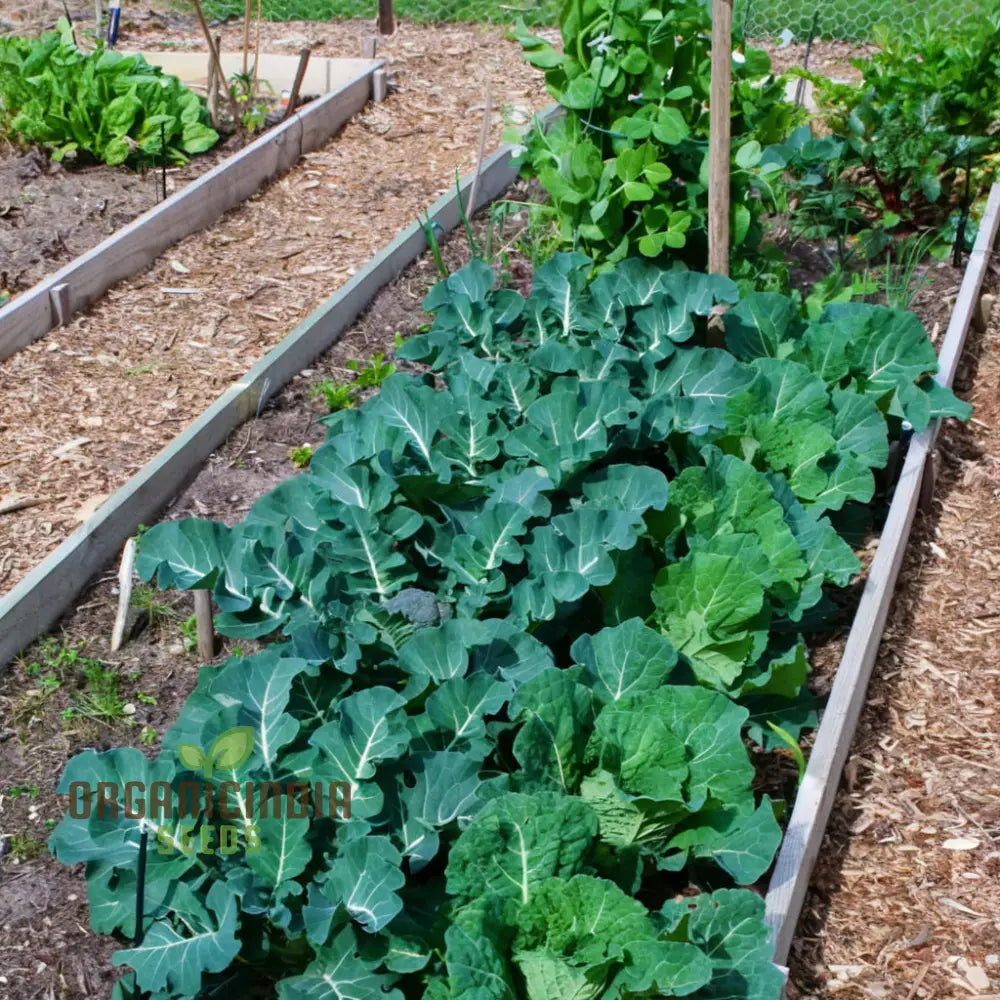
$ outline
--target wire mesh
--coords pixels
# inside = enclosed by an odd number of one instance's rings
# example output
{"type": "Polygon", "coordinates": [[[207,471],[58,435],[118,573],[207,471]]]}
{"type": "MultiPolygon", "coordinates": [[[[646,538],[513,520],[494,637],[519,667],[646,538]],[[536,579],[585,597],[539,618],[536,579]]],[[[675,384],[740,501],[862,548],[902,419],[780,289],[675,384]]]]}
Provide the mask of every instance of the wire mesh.
{"type": "MultiPolygon", "coordinates": [[[[735,0],[734,21],[748,38],[802,42],[814,38],[832,40],[857,41],[874,39],[880,26],[897,35],[952,24],[973,13],[998,9],[1000,0],[735,0]]],[[[510,23],[521,17],[529,26],[556,25],[563,0],[394,0],[397,18],[420,23],[462,22],[510,23]]],[[[329,20],[351,18],[374,18],[377,0],[263,0],[263,15],[270,20],[329,20]]],[[[210,17],[242,16],[243,0],[202,0],[210,17]]]]}
{"type": "Polygon", "coordinates": [[[781,39],[787,42],[815,39],[857,41],[876,39],[881,29],[892,36],[911,35],[952,25],[968,16],[996,9],[997,0],[735,0],[734,21],[743,31],[745,37],[753,39],[781,39]]]}

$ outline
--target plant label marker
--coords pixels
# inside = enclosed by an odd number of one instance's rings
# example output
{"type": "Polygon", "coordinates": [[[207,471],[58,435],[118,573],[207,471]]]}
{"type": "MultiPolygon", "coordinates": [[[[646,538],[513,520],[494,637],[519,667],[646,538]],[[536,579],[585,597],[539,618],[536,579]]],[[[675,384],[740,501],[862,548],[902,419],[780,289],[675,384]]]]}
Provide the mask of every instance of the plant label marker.
{"type": "Polygon", "coordinates": [[[118,38],[120,19],[120,0],[110,0],[108,12],[107,43],[107,47],[112,50],[115,46],[118,38]]]}
{"type": "Polygon", "coordinates": [[[119,593],[117,612],[113,628],[110,647],[112,651],[117,651],[123,643],[130,605],[131,594],[133,587],[133,569],[136,551],[136,539],[132,536],[125,544],[123,551],[118,575],[119,593]]]}

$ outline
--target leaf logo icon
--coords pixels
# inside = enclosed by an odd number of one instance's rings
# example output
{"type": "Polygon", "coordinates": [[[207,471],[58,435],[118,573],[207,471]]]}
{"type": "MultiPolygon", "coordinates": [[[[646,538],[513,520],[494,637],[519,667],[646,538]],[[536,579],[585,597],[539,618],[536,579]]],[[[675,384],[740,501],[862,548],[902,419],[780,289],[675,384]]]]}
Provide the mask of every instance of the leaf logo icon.
{"type": "Polygon", "coordinates": [[[215,769],[234,770],[248,760],[252,754],[255,737],[254,727],[249,726],[238,726],[223,732],[214,742],[208,754],[195,744],[179,743],[177,750],[178,756],[182,764],[191,770],[201,770],[206,779],[211,779],[215,769]]]}

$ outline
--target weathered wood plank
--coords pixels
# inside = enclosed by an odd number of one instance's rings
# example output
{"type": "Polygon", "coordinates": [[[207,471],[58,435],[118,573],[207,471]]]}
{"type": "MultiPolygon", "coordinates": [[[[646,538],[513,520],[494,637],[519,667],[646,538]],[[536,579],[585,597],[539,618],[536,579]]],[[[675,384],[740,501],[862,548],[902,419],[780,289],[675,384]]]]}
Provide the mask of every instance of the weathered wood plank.
{"type": "MultiPolygon", "coordinates": [[[[782,966],[786,961],[813,870],[863,705],[920,495],[925,463],[939,431],[937,420],[911,440],[889,512],[841,660],[777,860],[766,899],[766,920],[772,931],[775,961],[782,966]]],[[[940,371],[936,379],[943,385],[952,384],[1000,222],[1000,183],[993,187],[939,357],[940,371]]]]}
{"type": "Polygon", "coordinates": [[[0,362],[46,333],[60,322],[49,293],[61,285],[67,286],[62,296],[67,318],[90,304],[114,284],[142,270],[172,244],[206,226],[256,192],[261,185],[287,171],[305,153],[322,144],[367,103],[371,89],[371,75],[382,63],[360,61],[354,77],[345,87],[303,107],[290,118],[88,251],[0,309],[0,362]]]}

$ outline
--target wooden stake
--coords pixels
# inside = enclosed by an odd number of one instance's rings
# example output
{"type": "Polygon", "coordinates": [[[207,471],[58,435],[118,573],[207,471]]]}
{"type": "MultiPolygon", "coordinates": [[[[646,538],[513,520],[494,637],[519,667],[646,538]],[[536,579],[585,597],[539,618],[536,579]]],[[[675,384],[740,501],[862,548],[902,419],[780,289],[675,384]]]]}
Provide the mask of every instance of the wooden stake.
{"type": "Polygon", "coordinates": [[[118,577],[119,590],[117,611],[112,633],[110,647],[112,651],[117,651],[123,643],[131,604],[131,597],[133,586],[133,569],[136,551],[136,539],[132,536],[125,543],[119,568],[118,577]]]}
{"type": "Polygon", "coordinates": [[[493,98],[491,86],[487,86],[484,108],[484,117],[481,131],[478,155],[474,178],[470,188],[469,201],[466,207],[467,214],[470,219],[475,211],[480,176],[488,138],[492,115],[492,108],[493,98]]]}
{"type": "Polygon", "coordinates": [[[248,70],[249,42],[250,38],[249,34],[250,30],[251,12],[251,0],[245,0],[244,22],[243,26],[242,45],[242,72],[245,77],[248,70]]]}
{"type": "Polygon", "coordinates": [[[203,589],[194,590],[194,603],[197,631],[198,653],[202,662],[209,662],[215,657],[215,642],[214,623],[212,611],[211,592],[203,589]]]}
{"type": "Polygon", "coordinates": [[[293,84],[289,97],[289,101],[282,119],[283,120],[287,119],[294,112],[298,99],[301,86],[309,60],[312,49],[308,46],[299,51],[300,58],[293,84]]]}
{"type": "Polygon", "coordinates": [[[258,80],[258,67],[260,54],[261,34],[261,16],[262,0],[257,0],[256,22],[255,35],[255,50],[254,59],[252,89],[255,96],[257,92],[258,80]]]}
{"type": "Polygon", "coordinates": [[[213,128],[219,127],[218,104],[219,91],[216,70],[216,52],[221,46],[221,35],[216,34],[215,39],[215,45],[211,50],[209,56],[207,83],[208,92],[207,101],[208,111],[213,128]]]}
{"type": "Polygon", "coordinates": [[[215,44],[200,4],[200,0],[192,0],[201,30],[211,52],[214,56],[216,77],[229,106],[230,113],[235,126],[239,127],[241,120],[241,116],[235,99],[230,91],[222,69],[219,49],[215,44]]]}
{"type": "Polygon", "coordinates": [[[379,0],[377,29],[379,33],[383,35],[392,35],[395,31],[395,21],[393,4],[393,0],[379,0]]]}
{"type": "Polygon", "coordinates": [[[709,164],[709,203],[708,212],[709,272],[729,275],[731,122],[730,113],[732,65],[732,26],[733,0],[712,0],[712,13],[709,164]]]}

